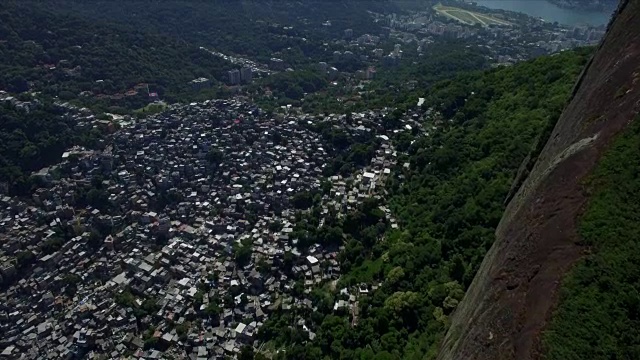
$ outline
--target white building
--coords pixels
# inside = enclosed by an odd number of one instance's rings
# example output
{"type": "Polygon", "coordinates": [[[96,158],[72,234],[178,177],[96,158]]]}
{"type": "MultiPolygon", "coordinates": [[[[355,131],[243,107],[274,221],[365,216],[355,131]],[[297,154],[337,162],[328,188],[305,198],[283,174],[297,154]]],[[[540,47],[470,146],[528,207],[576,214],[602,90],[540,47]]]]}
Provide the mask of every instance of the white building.
{"type": "Polygon", "coordinates": [[[319,260],[316,257],[312,256],[307,256],[306,258],[309,264],[312,266],[318,263],[319,260]]]}

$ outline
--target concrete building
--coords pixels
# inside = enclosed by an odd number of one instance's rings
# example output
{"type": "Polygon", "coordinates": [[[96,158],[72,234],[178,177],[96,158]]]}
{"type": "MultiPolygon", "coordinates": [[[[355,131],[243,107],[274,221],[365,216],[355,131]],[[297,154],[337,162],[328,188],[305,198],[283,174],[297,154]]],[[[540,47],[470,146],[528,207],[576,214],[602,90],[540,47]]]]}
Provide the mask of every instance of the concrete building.
{"type": "Polygon", "coordinates": [[[236,85],[240,83],[241,81],[241,74],[239,70],[237,69],[233,69],[228,72],[228,78],[229,84],[234,85],[236,85]]]}
{"type": "Polygon", "coordinates": [[[249,67],[242,67],[240,71],[240,77],[242,82],[245,83],[251,83],[252,81],[253,76],[253,72],[251,68],[249,67]]]}

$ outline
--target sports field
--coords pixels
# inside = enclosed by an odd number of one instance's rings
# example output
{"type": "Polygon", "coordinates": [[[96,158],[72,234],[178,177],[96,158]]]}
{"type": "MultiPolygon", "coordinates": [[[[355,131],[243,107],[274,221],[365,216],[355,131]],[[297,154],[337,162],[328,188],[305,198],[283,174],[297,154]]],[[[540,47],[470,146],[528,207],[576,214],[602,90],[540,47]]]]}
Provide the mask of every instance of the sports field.
{"type": "Polygon", "coordinates": [[[479,24],[483,26],[496,25],[506,26],[511,25],[509,22],[489,15],[449,6],[439,4],[432,7],[436,12],[442,15],[465,24],[472,25],[479,24]]]}

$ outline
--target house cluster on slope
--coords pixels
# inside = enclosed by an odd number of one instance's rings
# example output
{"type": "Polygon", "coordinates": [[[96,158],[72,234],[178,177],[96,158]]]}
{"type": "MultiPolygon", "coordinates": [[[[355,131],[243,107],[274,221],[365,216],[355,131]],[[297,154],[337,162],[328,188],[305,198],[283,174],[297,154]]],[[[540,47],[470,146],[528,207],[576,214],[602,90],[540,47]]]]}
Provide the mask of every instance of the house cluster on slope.
{"type": "MultiPolygon", "coordinates": [[[[218,100],[171,106],[167,111],[136,122],[124,123],[99,152],[74,147],[64,154],[60,164],[36,173],[43,185],[28,200],[5,196],[0,201],[0,283],[4,283],[0,299],[0,357],[66,359],[78,357],[101,358],[177,358],[214,359],[237,355],[242,346],[259,346],[257,332],[273,311],[316,307],[309,295],[313,287],[339,279],[340,267],[337,257],[340,248],[325,248],[318,244],[301,250],[294,235],[298,210],[292,203],[297,193],[320,190],[323,180],[332,183],[330,191],[323,192],[320,201],[322,215],[333,211],[342,216],[367,197],[385,195],[381,185],[396,164],[397,153],[387,135],[379,135],[379,146],[370,164],[348,176],[323,177],[323,168],[330,159],[328,144],[308,125],[321,120],[350,133],[381,132],[378,124],[386,111],[355,114],[348,122],[344,115],[323,116],[293,115],[270,118],[253,105],[240,100],[218,100]]],[[[337,311],[350,307],[357,314],[357,298],[344,290],[350,296],[334,304],[337,311]]],[[[408,131],[420,123],[409,117],[399,131],[408,131]]],[[[386,207],[381,207],[393,227],[398,226],[386,207]]],[[[366,285],[354,292],[359,295],[369,293],[366,285]]],[[[312,339],[316,334],[302,323],[312,339]]]]}

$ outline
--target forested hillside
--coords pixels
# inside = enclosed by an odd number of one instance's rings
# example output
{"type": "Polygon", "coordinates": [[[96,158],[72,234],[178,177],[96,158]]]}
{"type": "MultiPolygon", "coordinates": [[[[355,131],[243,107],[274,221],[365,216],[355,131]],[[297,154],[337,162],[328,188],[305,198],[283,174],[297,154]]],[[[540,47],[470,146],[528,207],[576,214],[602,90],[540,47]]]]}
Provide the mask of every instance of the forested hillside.
{"type": "Polygon", "coordinates": [[[360,96],[345,103],[336,99],[339,94],[340,89],[334,89],[306,98],[302,106],[305,111],[312,112],[356,112],[382,108],[390,105],[403,111],[414,106],[417,102],[419,97],[423,97],[426,91],[439,81],[449,79],[462,72],[468,72],[487,69],[490,64],[481,48],[470,48],[453,41],[435,43],[431,45],[429,56],[419,57],[411,63],[407,62],[393,68],[384,69],[368,86],[366,91],[360,96]]]}
{"type": "Polygon", "coordinates": [[[101,130],[79,131],[75,130],[76,120],[53,105],[54,100],[67,101],[78,106],[88,106],[96,112],[129,113],[133,110],[145,107],[151,100],[149,92],[158,93],[160,98],[170,102],[191,100],[199,96],[214,97],[213,89],[200,95],[187,83],[198,76],[221,80],[223,72],[230,68],[230,64],[221,58],[212,56],[196,47],[169,37],[151,34],[139,29],[97,21],[85,21],[71,15],[63,15],[45,10],[31,3],[3,2],[0,7],[0,90],[7,91],[22,100],[30,101],[33,97],[25,93],[37,93],[39,106],[30,112],[19,110],[8,102],[0,104],[0,182],[8,183],[10,192],[17,194],[29,193],[31,183],[29,173],[56,162],[65,149],[75,144],[92,145],[102,135],[101,130]]]}
{"type": "Polygon", "coordinates": [[[169,37],[151,34],[134,27],[124,27],[93,21],[86,21],[70,15],[58,15],[27,3],[8,2],[0,7],[0,88],[10,92],[41,91],[45,97],[58,97],[63,100],[80,99],[83,104],[107,109],[111,107],[126,109],[137,109],[149,103],[148,91],[158,93],[160,97],[172,102],[187,99],[194,96],[188,81],[201,76],[220,80],[224,71],[230,68],[230,64],[193,46],[169,37]]]}
{"type": "Polygon", "coordinates": [[[29,112],[19,110],[8,104],[0,104],[0,183],[6,183],[11,194],[29,195],[33,181],[30,177],[31,172],[59,161],[62,154],[68,147],[75,145],[95,146],[105,129],[99,128],[79,130],[75,127],[77,123],[77,119],[66,111],[55,105],[45,104],[29,112]]]}
{"type": "Polygon", "coordinates": [[[640,124],[637,117],[630,128],[617,139],[588,181],[587,187],[593,195],[587,209],[580,222],[579,231],[584,245],[590,247],[591,253],[578,263],[566,279],[560,297],[560,303],[544,339],[549,359],[567,360],[590,359],[640,359],[640,335],[637,331],[640,327],[640,246],[637,236],[640,232],[640,186],[637,167],[628,165],[640,163],[640,124]]]}
{"type": "MultiPolygon", "coordinates": [[[[348,316],[332,313],[330,303],[341,297],[328,289],[314,293],[319,313],[309,313],[307,319],[320,328],[314,341],[304,345],[305,334],[291,327],[291,313],[283,313],[269,320],[261,330],[261,336],[277,347],[286,346],[278,356],[291,359],[316,358],[337,359],[419,359],[435,357],[437,346],[448,325],[448,317],[457,306],[494,238],[494,231],[502,214],[505,199],[516,171],[529,152],[536,147],[537,139],[554,125],[569,96],[571,89],[591,50],[583,49],[487,72],[466,74],[438,84],[429,92],[427,104],[440,112],[446,125],[429,137],[421,139],[408,146],[410,168],[399,171],[403,177],[390,179],[391,206],[401,223],[400,230],[386,230],[375,204],[367,204],[358,212],[331,226],[340,228],[346,235],[346,248],[341,257],[342,268],[347,271],[338,287],[366,282],[383,284],[370,297],[361,297],[357,325],[352,327],[348,316]],[[375,241],[377,234],[384,234],[384,241],[375,241]]],[[[322,234],[322,239],[331,239],[330,232],[322,234]]]]}
{"type": "Polygon", "coordinates": [[[340,0],[304,0],[300,2],[276,1],[187,1],[173,0],[157,2],[152,6],[140,1],[126,1],[114,7],[112,1],[95,1],[61,0],[48,5],[53,11],[73,13],[86,18],[119,22],[149,32],[162,34],[194,44],[210,47],[222,52],[245,55],[260,62],[266,62],[277,53],[286,52],[288,63],[294,66],[330,59],[331,52],[325,51],[327,37],[342,37],[344,29],[351,28],[356,33],[379,33],[382,25],[374,23],[368,11],[396,8],[391,1],[369,0],[365,9],[360,1],[340,0]],[[330,26],[321,25],[331,19],[330,26]]]}

